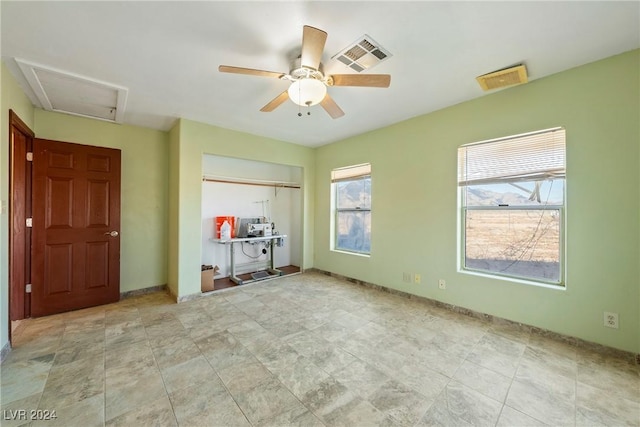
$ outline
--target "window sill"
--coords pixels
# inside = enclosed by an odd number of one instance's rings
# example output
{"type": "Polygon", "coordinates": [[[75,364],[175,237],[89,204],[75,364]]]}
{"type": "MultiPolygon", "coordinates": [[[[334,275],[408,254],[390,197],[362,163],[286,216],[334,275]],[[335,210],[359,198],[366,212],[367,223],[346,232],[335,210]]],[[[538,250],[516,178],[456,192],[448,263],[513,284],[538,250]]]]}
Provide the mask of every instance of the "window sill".
{"type": "Polygon", "coordinates": [[[542,282],[514,277],[499,275],[495,275],[472,270],[460,269],[459,267],[458,272],[459,273],[491,279],[504,281],[526,285],[546,288],[561,291],[566,291],[566,287],[564,283],[555,284],[542,282]]]}
{"type": "Polygon", "coordinates": [[[337,249],[331,249],[331,252],[334,252],[342,254],[351,255],[366,258],[370,258],[370,254],[364,253],[354,252],[337,249]]]}

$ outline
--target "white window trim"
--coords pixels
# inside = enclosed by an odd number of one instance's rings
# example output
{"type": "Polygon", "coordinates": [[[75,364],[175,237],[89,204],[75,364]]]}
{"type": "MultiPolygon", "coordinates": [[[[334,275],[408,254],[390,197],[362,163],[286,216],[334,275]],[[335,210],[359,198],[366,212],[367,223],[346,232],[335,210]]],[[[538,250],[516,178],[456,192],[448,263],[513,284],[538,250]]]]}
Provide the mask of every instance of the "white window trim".
{"type": "Polygon", "coordinates": [[[482,271],[465,269],[459,267],[457,272],[462,274],[496,280],[532,286],[561,291],[566,291],[568,287],[555,284],[551,284],[544,282],[525,279],[514,276],[506,276],[494,274],[487,272],[482,271]]]}

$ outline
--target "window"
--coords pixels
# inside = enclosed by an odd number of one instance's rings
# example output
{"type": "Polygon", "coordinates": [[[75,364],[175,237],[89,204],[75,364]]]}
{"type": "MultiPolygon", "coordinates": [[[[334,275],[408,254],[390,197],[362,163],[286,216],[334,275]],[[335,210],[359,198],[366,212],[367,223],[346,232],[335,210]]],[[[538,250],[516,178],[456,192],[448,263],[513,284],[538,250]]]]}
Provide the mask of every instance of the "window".
{"type": "Polygon", "coordinates": [[[462,242],[461,247],[461,260],[463,270],[520,278],[544,283],[563,285],[563,256],[565,172],[565,132],[562,127],[548,130],[460,146],[458,150],[458,181],[460,192],[462,242]]]}
{"type": "Polygon", "coordinates": [[[334,199],[335,220],[334,225],[334,249],[358,253],[369,254],[371,246],[371,164],[360,165],[332,170],[332,192],[334,199]]]}

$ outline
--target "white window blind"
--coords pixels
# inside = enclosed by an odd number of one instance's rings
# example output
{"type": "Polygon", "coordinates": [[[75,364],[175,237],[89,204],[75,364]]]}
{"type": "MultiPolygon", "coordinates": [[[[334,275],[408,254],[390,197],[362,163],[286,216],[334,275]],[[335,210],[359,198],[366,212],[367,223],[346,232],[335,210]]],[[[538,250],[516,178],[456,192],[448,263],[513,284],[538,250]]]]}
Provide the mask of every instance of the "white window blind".
{"type": "Polygon", "coordinates": [[[562,127],[547,130],[461,146],[458,150],[458,182],[460,186],[506,182],[531,181],[558,178],[565,178],[565,131],[562,127]]]}
{"type": "Polygon", "coordinates": [[[363,164],[359,165],[336,169],[332,170],[331,182],[335,182],[349,180],[356,178],[367,176],[371,174],[371,164],[363,164]]]}

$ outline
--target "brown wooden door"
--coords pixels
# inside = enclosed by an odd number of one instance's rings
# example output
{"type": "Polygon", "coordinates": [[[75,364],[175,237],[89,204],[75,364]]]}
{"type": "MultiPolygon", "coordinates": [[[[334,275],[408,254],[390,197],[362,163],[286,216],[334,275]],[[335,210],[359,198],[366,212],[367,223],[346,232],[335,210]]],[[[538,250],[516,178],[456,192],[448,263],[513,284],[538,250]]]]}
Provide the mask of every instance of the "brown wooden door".
{"type": "Polygon", "coordinates": [[[96,147],[34,138],[33,177],[32,286],[32,317],[40,316],[119,301],[120,249],[120,150],[96,147]]]}

